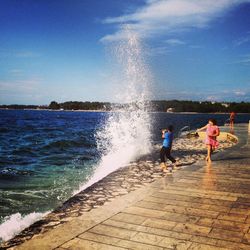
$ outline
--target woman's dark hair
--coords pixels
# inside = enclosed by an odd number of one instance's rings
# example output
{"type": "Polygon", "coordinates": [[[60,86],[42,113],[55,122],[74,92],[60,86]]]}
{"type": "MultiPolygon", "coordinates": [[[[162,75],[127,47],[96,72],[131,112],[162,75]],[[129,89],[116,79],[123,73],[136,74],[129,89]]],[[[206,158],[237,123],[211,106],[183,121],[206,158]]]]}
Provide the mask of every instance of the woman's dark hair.
{"type": "Polygon", "coordinates": [[[173,125],[169,125],[168,128],[168,129],[171,133],[174,129],[173,125]]]}
{"type": "Polygon", "coordinates": [[[211,119],[208,120],[210,121],[214,124],[212,125],[217,125],[217,121],[216,120],[211,118],[211,119]]]}

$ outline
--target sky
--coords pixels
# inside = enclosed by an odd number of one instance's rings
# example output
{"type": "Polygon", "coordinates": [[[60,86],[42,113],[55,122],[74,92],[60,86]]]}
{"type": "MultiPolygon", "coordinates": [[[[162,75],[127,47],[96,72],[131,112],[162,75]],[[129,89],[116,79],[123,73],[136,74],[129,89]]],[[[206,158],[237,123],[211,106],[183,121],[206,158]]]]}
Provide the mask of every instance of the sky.
{"type": "MultiPolygon", "coordinates": [[[[123,24],[129,24],[131,29],[138,34],[143,44],[145,61],[152,77],[151,91],[153,100],[170,100],[174,99],[185,100],[237,102],[250,101],[250,0],[108,0],[0,0],[0,104],[28,104],[45,105],[53,101],[61,102],[70,101],[115,101],[113,93],[113,68],[110,62],[109,48],[124,39],[123,24]]],[[[122,83],[116,82],[121,89],[125,87],[122,83]]]]}

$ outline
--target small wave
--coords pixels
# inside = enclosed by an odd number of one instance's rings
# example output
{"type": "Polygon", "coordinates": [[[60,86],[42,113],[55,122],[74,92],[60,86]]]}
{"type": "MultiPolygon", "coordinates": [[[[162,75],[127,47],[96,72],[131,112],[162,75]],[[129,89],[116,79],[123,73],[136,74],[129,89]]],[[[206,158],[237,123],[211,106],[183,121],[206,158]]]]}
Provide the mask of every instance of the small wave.
{"type": "Polygon", "coordinates": [[[73,147],[82,147],[82,146],[86,147],[90,147],[93,145],[87,141],[81,140],[58,140],[60,141],[55,141],[48,144],[49,145],[44,146],[44,149],[61,148],[61,149],[73,147]]]}
{"type": "Polygon", "coordinates": [[[29,170],[18,170],[11,168],[5,168],[0,171],[0,178],[9,178],[19,176],[23,176],[32,175],[33,172],[29,170]]]}
{"type": "Polygon", "coordinates": [[[0,127],[0,132],[2,133],[6,132],[10,132],[10,129],[4,127],[0,127]]]}
{"type": "Polygon", "coordinates": [[[15,155],[23,156],[27,156],[31,157],[32,156],[36,156],[36,153],[34,152],[34,148],[26,146],[25,147],[21,147],[17,149],[13,150],[12,154],[15,155]]]}
{"type": "MultiPolygon", "coordinates": [[[[44,193],[42,193],[38,191],[37,192],[28,190],[23,192],[11,191],[5,191],[5,195],[12,196],[17,196],[25,198],[28,197],[37,198],[41,199],[44,198],[44,193]]],[[[16,201],[15,199],[14,201],[16,201]]]]}
{"type": "Polygon", "coordinates": [[[58,127],[38,127],[37,130],[39,130],[43,132],[60,131],[64,131],[62,128],[58,127]]]}
{"type": "Polygon", "coordinates": [[[27,215],[23,216],[19,213],[17,213],[7,217],[5,217],[4,221],[0,226],[0,240],[5,241],[6,241],[12,238],[17,234],[19,233],[24,229],[40,219],[44,216],[50,212],[42,213],[38,213],[34,212],[27,215]]]}

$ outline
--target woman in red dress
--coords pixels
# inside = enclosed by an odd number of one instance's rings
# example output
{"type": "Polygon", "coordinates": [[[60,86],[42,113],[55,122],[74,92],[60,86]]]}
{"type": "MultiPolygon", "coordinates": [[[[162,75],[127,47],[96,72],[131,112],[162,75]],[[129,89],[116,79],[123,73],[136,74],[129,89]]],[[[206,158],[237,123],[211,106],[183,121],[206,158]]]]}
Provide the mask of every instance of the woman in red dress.
{"type": "Polygon", "coordinates": [[[209,119],[208,124],[205,126],[199,129],[197,129],[197,132],[201,131],[206,129],[206,136],[205,143],[207,146],[207,154],[206,161],[211,162],[211,155],[215,148],[217,148],[219,144],[217,140],[217,136],[219,136],[220,132],[219,128],[215,119],[209,119]]]}

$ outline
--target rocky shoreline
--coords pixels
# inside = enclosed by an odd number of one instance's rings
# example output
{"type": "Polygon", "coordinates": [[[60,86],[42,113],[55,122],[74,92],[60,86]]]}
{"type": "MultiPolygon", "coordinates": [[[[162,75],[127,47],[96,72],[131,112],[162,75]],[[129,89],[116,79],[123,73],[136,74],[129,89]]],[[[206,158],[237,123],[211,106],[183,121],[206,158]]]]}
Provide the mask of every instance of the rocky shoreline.
{"type": "MultiPolygon", "coordinates": [[[[125,167],[110,174],[90,187],[80,192],[65,202],[59,207],[40,220],[34,223],[12,239],[6,242],[3,242],[0,246],[1,249],[6,249],[20,244],[29,239],[47,231],[75,218],[82,215],[91,210],[100,207],[105,203],[114,200],[116,196],[121,196],[126,194],[152,182],[157,179],[167,175],[160,170],[159,151],[162,145],[155,145],[151,154],[143,157],[137,161],[130,164],[125,167]]],[[[204,160],[206,152],[206,148],[201,138],[179,138],[175,140],[173,147],[173,155],[178,161],[179,169],[184,168],[200,160],[204,160]]],[[[234,145],[234,142],[228,140],[220,141],[220,145],[216,152],[221,151],[234,145]]]]}

